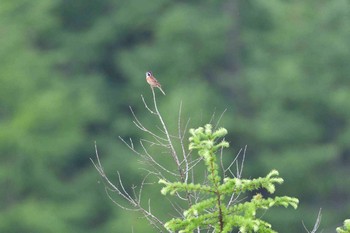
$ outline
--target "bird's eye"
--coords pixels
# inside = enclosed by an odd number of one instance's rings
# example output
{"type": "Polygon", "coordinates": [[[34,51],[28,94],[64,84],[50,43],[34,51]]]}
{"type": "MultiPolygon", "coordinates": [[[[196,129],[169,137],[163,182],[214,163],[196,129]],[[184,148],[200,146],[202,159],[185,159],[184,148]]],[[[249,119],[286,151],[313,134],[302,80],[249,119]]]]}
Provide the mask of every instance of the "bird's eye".
{"type": "Polygon", "coordinates": [[[147,76],[151,76],[151,73],[149,72],[147,72],[147,76]]]}

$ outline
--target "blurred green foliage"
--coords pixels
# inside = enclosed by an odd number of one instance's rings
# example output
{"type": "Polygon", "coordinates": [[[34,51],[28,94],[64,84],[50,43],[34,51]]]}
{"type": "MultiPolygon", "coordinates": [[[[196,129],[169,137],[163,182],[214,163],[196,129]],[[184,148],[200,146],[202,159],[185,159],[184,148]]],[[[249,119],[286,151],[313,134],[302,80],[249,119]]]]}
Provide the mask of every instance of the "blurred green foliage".
{"type": "MultiPolygon", "coordinates": [[[[116,207],[107,197],[89,158],[94,156],[93,144],[96,139],[104,163],[112,178],[117,170],[121,171],[125,184],[136,184],[142,176],[136,156],[117,140],[117,136],[139,138],[145,136],[133,125],[128,106],[132,105],[142,121],[156,129],[156,124],[144,108],[140,96],[150,99],[150,91],[144,79],[145,71],[151,69],[162,84],[167,95],[159,98],[160,107],[170,128],[175,133],[180,100],[183,104],[182,118],[184,122],[190,117],[192,127],[208,123],[214,111],[218,114],[228,107],[221,124],[231,132],[232,159],[241,146],[248,145],[244,174],[248,177],[261,175],[274,168],[278,169],[286,180],[279,192],[300,198],[299,213],[271,212],[265,213],[276,230],[287,232],[302,232],[302,219],[307,226],[313,224],[319,208],[323,209],[322,229],[326,232],[332,232],[349,216],[350,202],[350,178],[349,174],[350,156],[350,44],[350,8],[347,0],[321,1],[263,1],[255,0],[235,1],[103,0],[64,0],[38,1],[1,0],[0,8],[0,231],[9,233],[36,232],[132,232],[152,232],[152,227],[145,227],[146,221],[116,207]]],[[[153,201],[153,208],[162,207],[162,203],[153,201]]]]}

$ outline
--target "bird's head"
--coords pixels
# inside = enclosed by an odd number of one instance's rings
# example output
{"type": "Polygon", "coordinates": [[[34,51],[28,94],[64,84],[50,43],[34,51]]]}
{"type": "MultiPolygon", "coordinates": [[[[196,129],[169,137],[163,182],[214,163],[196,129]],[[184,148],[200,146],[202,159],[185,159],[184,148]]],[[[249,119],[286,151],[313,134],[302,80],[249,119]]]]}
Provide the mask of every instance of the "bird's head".
{"type": "Polygon", "coordinates": [[[152,76],[152,72],[151,71],[147,71],[146,73],[146,77],[151,77],[152,76]]]}

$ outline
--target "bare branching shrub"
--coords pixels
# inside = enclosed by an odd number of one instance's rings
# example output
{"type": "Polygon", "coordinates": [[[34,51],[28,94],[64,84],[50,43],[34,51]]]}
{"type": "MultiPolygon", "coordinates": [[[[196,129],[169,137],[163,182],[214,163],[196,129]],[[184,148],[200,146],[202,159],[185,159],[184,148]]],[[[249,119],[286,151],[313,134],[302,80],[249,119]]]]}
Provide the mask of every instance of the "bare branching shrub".
{"type": "Polygon", "coordinates": [[[150,139],[140,139],[136,147],[132,139],[119,138],[131,151],[139,156],[145,165],[143,169],[147,172],[138,188],[134,186],[130,188],[125,187],[118,172],[118,184],[111,182],[104,170],[96,147],[96,159],[91,161],[105,182],[105,187],[107,194],[116,205],[125,210],[139,212],[160,232],[230,232],[234,229],[244,232],[274,232],[271,228],[271,224],[264,221],[256,214],[259,209],[266,210],[273,206],[290,206],[297,207],[298,199],[287,196],[268,198],[257,192],[261,189],[265,189],[270,193],[274,193],[276,184],[281,184],[283,180],[275,169],[264,177],[260,177],[256,179],[242,179],[242,174],[246,148],[240,150],[231,162],[226,167],[223,158],[223,149],[229,146],[224,137],[227,133],[226,129],[214,127],[210,124],[189,131],[191,135],[188,148],[188,142],[185,136],[188,130],[189,120],[183,125],[181,115],[182,105],[180,104],[176,135],[171,134],[158,108],[155,92],[152,87],[153,101],[153,106],[149,107],[142,95],[141,97],[145,107],[160,123],[161,127],[157,130],[161,133],[156,133],[144,125],[135,114],[134,110],[130,106],[133,122],[138,129],[149,135],[150,139]],[[165,221],[152,212],[151,199],[145,202],[143,196],[144,187],[150,177],[155,177],[163,187],[160,191],[164,195],[174,196],[176,201],[164,197],[164,201],[168,201],[176,214],[172,219],[165,221]],[[169,163],[165,163],[149,151],[151,146],[157,146],[168,152],[167,156],[173,162],[173,167],[169,169],[169,163]],[[109,194],[113,192],[129,204],[123,205],[109,194]],[[198,171],[203,171],[203,177],[198,180],[198,171]],[[250,192],[243,198],[239,198],[245,192],[250,192]],[[254,196],[250,191],[256,192],[254,196]]]}

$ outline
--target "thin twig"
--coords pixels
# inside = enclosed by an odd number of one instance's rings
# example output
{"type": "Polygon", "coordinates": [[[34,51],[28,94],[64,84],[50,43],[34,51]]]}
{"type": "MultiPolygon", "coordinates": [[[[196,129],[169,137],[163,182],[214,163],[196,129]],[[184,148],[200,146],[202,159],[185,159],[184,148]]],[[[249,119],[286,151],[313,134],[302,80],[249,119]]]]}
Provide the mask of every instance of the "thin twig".
{"type": "Polygon", "coordinates": [[[316,233],[316,232],[318,229],[320,225],[322,216],[322,209],[321,207],[318,213],[316,221],[312,230],[313,231],[309,231],[306,227],[303,221],[302,220],[302,224],[305,230],[309,233],[316,233]]]}
{"type": "Polygon", "coordinates": [[[223,177],[224,179],[226,177],[225,172],[225,170],[223,162],[223,148],[225,147],[221,147],[220,150],[220,164],[221,168],[223,175],[222,173],[223,177]]]}
{"type": "Polygon", "coordinates": [[[155,134],[149,130],[145,127],[143,125],[138,119],[135,114],[131,106],[129,106],[129,108],[135,120],[133,122],[139,129],[150,134],[151,135],[155,138],[163,141],[167,141],[167,139],[161,137],[155,134]]]}
{"type": "Polygon", "coordinates": [[[217,128],[223,116],[227,110],[227,107],[221,114],[219,117],[219,119],[218,119],[216,124],[214,128],[214,129],[218,129],[217,128]]]}
{"type": "Polygon", "coordinates": [[[161,169],[166,172],[174,176],[178,176],[178,174],[172,172],[168,169],[167,169],[160,164],[150,155],[145,147],[142,142],[141,140],[140,143],[141,145],[144,150],[145,154],[150,161],[156,165],[161,169]]]}
{"type": "MultiPolygon", "coordinates": [[[[182,102],[181,100],[179,109],[178,124],[178,134],[182,151],[183,157],[184,158],[183,160],[185,164],[185,171],[188,171],[188,163],[185,148],[183,140],[182,132],[181,127],[181,116],[182,106],[182,102]]],[[[185,183],[189,182],[188,181],[188,172],[185,172],[185,183]]]]}
{"type": "MultiPolygon", "coordinates": [[[[245,161],[246,152],[247,148],[247,144],[244,149],[242,158],[240,170],[239,171],[237,166],[237,178],[241,178],[242,176],[244,163],[245,161]]],[[[237,163],[238,165],[238,162],[237,163]]]]}
{"type": "MultiPolygon", "coordinates": [[[[156,112],[159,119],[162,125],[163,129],[168,141],[170,148],[171,152],[171,156],[172,156],[177,166],[177,167],[180,177],[181,182],[185,183],[185,175],[184,171],[181,166],[181,164],[180,162],[172,141],[170,137],[170,135],[162,117],[158,109],[155,93],[152,87],[153,100],[154,102],[155,113],[156,112]]],[[[193,205],[192,204],[192,202],[190,198],[190,193],[188,192],[186,192],[186,196],[189,206],[193,205]]]]}
{"type": "Polygon", "coordinates": [[[211,124],[212,124],[212,123],[214,120],[216,112],[215,113],[216,109],[215,107],[212,115],[208,123],[211,124]]]}
{"type": "Polygon", "coordinates": [[[224,173],[225,175],[228,170],[233,176],[234,177],[236,176],[232,173],[231,168],[233,165],[234,164],[235,164],[242,150],[243,149],[240,149],[236,156],[230,164],[225,170],[224,168],[224,173]]]}
{"type": "MultiPolygon", "coordinates": [[[[119,172],[117,172],[118,176],[118,180],[120,188],[113,184],[108,178],[102,166],[97,149],[96,142],[95,143],[95,150],[96,162],[90,158],[94,166],[104,180],[108,185],[104,187],[107,195],[111,200],[114,203],[121,208],[125,210],[132,211],[137,211],[142,212],[145,218],[155,227],[160,231],[164,230],[172,232],[164,229],[164,223],[160,219],[155,216],[149,211],[148,211],[141,206],[140,199],[140,194],[137,199],[135,194],[135,199],[131,197],[125,189],[119,172]],[[109,192],[115,192],[128,202],[135,208],[128,208],[115,201],[111,196],[109,192]]],[[[146,175],[143,180],[139,192],[142,192],[143,186],[148,175],[146,175]]],[[[133,147],[132,145],[128,147],[133,147]]]]}
{"type": "Polygon", "coordinates": [[[169,144],[171,150],[171,154],[175,162],[178,167],[179,172],[182,178],[183,178],[183,172],[180,166],[179,167],[180,163],[178,157],[172,142],[170,138],[170,134],[169,133],[162,117],[158,109],[155,94],[154,90],[152,87],[152,91],[153,97],[155,110],[159,119],[161,123],[167,138],[167,140],[169,144]]]}
{"type": "Polygon", "coordinates": [[[145,101],[144,97],[143,96],[142,94],[141,97],[145,107],[150,113],[155,114],[157,114],[155,112],[150,109],[145,101]]]}

